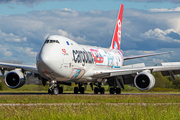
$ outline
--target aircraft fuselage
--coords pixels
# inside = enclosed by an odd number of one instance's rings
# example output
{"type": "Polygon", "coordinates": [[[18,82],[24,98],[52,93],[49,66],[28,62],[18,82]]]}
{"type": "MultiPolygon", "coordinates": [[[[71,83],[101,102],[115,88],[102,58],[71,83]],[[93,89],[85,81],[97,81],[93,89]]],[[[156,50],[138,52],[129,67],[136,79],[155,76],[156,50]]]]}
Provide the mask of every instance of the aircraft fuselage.
{"type": "Polygon", "coordinates": [[[56,35],[53,35],[48,37],[42,46],[37,56],[37,60],[36,64],[37,64],[38,71],[40,75],[47,79],[48,77],[52,80],[63,81],[80,81],[84,82],[96,80],[89,76],[93,76],[93,69],[96,67],[101,67],[120,68],[123,64],[123,55],[122,51],[114,49],[109,49],[91,46],[81,45],[78,44],[72,40],[68,39],[68,38],[56,35]]]}

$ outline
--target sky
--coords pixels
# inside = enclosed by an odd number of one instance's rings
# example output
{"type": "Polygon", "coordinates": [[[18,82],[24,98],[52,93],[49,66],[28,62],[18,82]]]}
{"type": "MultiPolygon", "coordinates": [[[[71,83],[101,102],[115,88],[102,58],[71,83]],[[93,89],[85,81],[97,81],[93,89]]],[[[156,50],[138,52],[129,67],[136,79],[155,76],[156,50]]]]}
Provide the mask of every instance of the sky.
{"type": "Polygon", "coordinates": [[[162,62],[180,62],[180,0],[0,0],[0,59],[5,60],[10,60],[23,61],[24,64],[35,65],[36,61],[36,56],[41,46],[47,37],[50,35],[58,34],[69,38],[80,44],[104,47],[108,48],[110,45],[114,30],[120,5],[124,3],[124,12],[122,26],[122,33],[121,48],[124,52],[124,56],[145,54],[170,51],[173,51],[173,53],[157,56],[128,60],[124,62],[125,65],[145,62],[146,65],[158,65],[162,62]]]}

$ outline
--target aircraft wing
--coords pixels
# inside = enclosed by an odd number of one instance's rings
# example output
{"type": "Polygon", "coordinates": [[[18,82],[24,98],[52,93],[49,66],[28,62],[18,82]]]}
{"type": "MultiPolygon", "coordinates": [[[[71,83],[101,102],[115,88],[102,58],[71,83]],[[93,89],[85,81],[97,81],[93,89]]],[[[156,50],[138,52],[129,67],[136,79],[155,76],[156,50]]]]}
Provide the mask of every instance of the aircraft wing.
{"type": "Polygon", "coordinates": [[[161,62],[162,66],[155,66],[145,67],[144,63],[131,65],[125,66],[124,66],[121,68],[105,68],[107,69],[99,68],[95,68],[93,72],[94,72],[93,77],[98,78],[106,78],[116,76],[132,77],[134,76],[138,73],[139,73],[145,70],[150,70],[152,72],[158,72],[158,71],[162,73],[163,76],[167,76],[169,75],[174,79],[175,79],[174,75],[179,74],[180,74],[180,62],[174,62],[170,63],[162,63],[161,62]]]}
{"type": "Polygon", "coordinates": [[[24,71],[28,71],[30,72],[39,73],[37,71],[37,67],[36,66],[24,65],[20,64],[8,63],[0,62],[0,67],[1,71],[6,70],[8,71],[13,70],[17,68],[20,68],[24,70],[24,71]]]}
{"type": "Polygon", "coordinates": [[[171,51],[167,52],[158,53],[148,54],[142,55],[130,56],[124,57],[124,60],[126,60],[138,58],[145,57],[158,55],[172,53],[172,51],[171,51]]]}

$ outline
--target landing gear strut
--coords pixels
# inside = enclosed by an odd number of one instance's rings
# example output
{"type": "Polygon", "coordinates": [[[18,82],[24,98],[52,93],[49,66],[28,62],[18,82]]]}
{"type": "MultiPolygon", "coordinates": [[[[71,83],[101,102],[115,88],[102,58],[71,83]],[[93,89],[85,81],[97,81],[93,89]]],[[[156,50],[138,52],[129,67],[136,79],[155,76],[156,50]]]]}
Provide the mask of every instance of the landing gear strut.
{"type": "Polygon", "coordinates": [[[81,82],[80,84],[79,82],[78,87],[74,87],[74,94],[78,94],[79,91],[81,94],[84,94],[85,89],[84,88],[83,86],[82,88],[83,84],[81,82]]]}
{"type": "Polygon", "coordinates": [[[105,89],[103,88],[105,87],[101,87],[101,83],[98,83],[98,85],[94,84],[98,87],[95,87],[94,92],[94,94],[98,94],[98,92],[101,92],[99,93],[104,94],[105,89]]]}
{"type": "Polygon", "coordinates": [[[55,81],[51,81],[51,82],[50,86],[48,90],[48,94],[52,94],[56,95],[64,93],[63,92],[63,87],[59,87],[59,84],[55,81]]]}

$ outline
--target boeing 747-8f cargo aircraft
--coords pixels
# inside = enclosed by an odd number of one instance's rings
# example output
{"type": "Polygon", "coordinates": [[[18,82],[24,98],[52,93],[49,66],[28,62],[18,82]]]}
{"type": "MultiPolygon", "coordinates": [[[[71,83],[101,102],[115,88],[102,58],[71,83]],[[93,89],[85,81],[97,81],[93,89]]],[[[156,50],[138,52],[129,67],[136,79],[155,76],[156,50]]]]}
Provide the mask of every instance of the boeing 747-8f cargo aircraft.
{"type": "Polygon", "coordinates": [[[9,71],[5,76],[5,84],[10,88],[18,88],[24,85],[26,80],[28,80],[29,76],[38,77],[42,82],[44,86],[48,80],[50,84],[50,86],[47,93],[54,94],[58,94],[63,93],[63,87],[60,86],[64,84],[69,86],[72,82],[78,84],[78,87],[73,88],[76,95],[79,91],[82,95],[84,93],[86,85],[90,84],[93,91],[93,85],[95,85],[94,91],[95,95],[99,93],[104,94],[104,89],[101,84],[105,81],[111,86],[110,90],[110,94],[121,94],[121,88],[124,89],[124,84],[133,84],[140,90],[150,90],[155,84],[155,79],[151,72],[161,71],[163,76],[170,75],[174,80],[176,74],[180,74],[180,62],[172,63],[162,63],[162,66],[157,66],[145,67],[144,63],[125,66],[123,66],[123,61],[125,60],[138,58],[169,53],[169,52],[150,54],[134,56],[124,57],[123,53],[120,49],[121,37],[122,24],[123,12],[123,5],[121,5],[115,29],[110,48],[105,48],[90,46],[80,45],[72,40],[62,36],[56,35],[52,35],[47,38],[41,48],[37,55],[36,62],[36,66],[30,66],[19,64],[0,62],[1,73],[4,75],[5,71],[9,71]]]}

